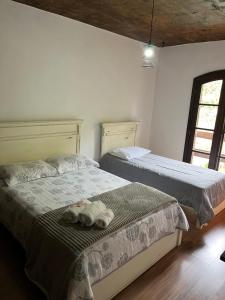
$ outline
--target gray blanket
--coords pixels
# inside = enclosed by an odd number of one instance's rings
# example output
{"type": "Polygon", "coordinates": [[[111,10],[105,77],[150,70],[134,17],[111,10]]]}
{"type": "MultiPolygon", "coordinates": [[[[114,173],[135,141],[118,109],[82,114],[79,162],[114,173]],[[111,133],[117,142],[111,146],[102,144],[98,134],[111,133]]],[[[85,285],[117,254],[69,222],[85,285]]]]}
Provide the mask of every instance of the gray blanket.
{"type": "MultiPolygon", "coordinates": [[[[68,284],[71,277],[77,280],[82,280],[88,276],[88,271],[82,259],[82,255],[83,251],[105,236],[112,234],[124,227],[140,219],[146,215],[152,213],[177,201],[173,198],[159,191],[137,183],[133,183],[124,187],[89,198],[90,201],[100,200],[113,210],[115,217],[107,229],[101,230],[95,228],[87,229],[78,225],[66,226],[58,221],[66,208],[61,208],[54,210],[36,218],[32,231],[28,247],[28,259],[26,269],[28,275],[30,279],[38,284],[48,295],[50,300],[62,300],[66,299],[68,284]]],[[[88,300],[88,296],[85,296],[88,300]]]]}
{"type": "Polygon", "coordinates": [[[106,171],[131,181],[140,182],[158,189],[176,198],[180,204],[190,207],[194,209],[199,219],[200,225],[207,223],[212,219],[214,215],[213,208],[219,205],[225,198],[225,175],[216,171],[199,167],[153,154],[149,154],[137,159],[126,161],[111,155],[107,154],[100,161],[101,168],[106,171]]]}

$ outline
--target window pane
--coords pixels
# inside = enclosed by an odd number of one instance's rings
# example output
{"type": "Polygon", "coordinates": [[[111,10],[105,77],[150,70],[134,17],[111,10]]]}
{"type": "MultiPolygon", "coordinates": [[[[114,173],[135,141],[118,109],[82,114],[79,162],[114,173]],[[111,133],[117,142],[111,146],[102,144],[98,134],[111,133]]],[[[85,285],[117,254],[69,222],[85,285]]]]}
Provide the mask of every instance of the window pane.
{"type": "Polygon", "coordinates": [[[193,152],[192,151],[192,155],[191,164],[202,167],[207,168],[208,168],[209,160],[209,156],[204,154],[193,152]]]}
{"type": "Polygon", "coordinates": [[[221,80],[216,80],[218,81],[213,81],[203,84],[201,88],[200,103],[211,104],[219,104],[220,95],[223,81],[221,80]]]}
{"type": "Polygon", "coordinates": [[[217,114],[218,107],[213,107],[209,106],[199,105],[199,107],[197,119],[197,124],[196,126],[201,128],[210,129],[214,129],[215,125],[216,118],[217,114]]]}
{"type": "Polygon", "coordinates": [[[194,139],[194,144],[193,149],[196,150],[210,152],[212,143],[213,133],[213,132],[202,130],[196,129],[194,139]]]}
{"type": "Polygon", "coordinates": [[[219,164],[219,166],[218,171],[224,173],[225,173],[225,159],[221,158],[219,164]]]}
{"type": "Polygon", "coordinates": [[[225,137],[224,135],[223,140],[222,147],[221,154],[225,156],[225,137]]]}

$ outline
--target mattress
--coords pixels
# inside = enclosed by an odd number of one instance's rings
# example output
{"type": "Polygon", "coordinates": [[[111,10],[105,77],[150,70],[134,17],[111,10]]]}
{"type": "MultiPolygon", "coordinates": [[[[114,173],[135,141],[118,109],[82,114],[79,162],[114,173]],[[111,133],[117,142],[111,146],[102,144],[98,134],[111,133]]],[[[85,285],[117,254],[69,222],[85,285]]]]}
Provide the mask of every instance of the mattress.
{"type": "Polygon", "coordinates": [[[140,182],[158,189],[176,198],[180,204],[193,208],[197,215],[200,225],[207,223],[213,218],[214,214],[213,209],[221,203],[225,198],[225,175],[216,171],[199,167],[171,159],[156,155],[150,153],[139,158],[128,161],[124,160],[109,154],[107,154],[101,159],[100,164],[102,169],[121,177],[134,182],[140,182]]]}
{"type": "MultiPolygon", "coordinates": [[[[21,243],[26,250],[29,239],[36,238],[30,235],[33,222],[39,216],[56,209],[76,202],[81,199],[93,196],[127,185],[128,181],[96,168],[82,170],[78,173],[68,174],[57,177],[50,177],[33,181],[28,183],[20,184],[10,188],[6,187],[0,189],[0,220],[12,233],[21,243]]],[[[80,299],[92,294],[91,286],[127,262],[136,255],[164,236],[174,233],[176,229],[187,230],[188,224],[183,211],[176,202],[168,206],[142,218],[136,222],[118,230],[115,234],[100,240],[84,251],[83,256],[85,260],[85,265],[88,266],[88,278],[84,281],[76,282],[75,289],[72,279],[70,287],[68,299],[80,299]]]]}

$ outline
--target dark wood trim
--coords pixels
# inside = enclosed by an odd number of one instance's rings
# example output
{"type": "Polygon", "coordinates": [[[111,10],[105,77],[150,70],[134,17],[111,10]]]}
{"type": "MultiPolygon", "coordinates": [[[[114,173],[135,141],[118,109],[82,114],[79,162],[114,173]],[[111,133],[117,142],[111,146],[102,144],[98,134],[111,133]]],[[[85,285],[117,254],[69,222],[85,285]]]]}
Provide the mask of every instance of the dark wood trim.
{"type": "Polygon", "coordinates": [[[215,127],[215,131],[212,142],[211,153],[210,157],[209,168],[216,169],[218,169],[219,159],[219,155],[223,138],[224,121],[225,117],[225,80],[224,80],[221,91],[219,106],[215,127]]]}
{"type": "Polygon", "coordinates": [[[214,129],[211,129],[199,127],[195,127],[195,129],[200,130],[202,130],[212,132],[214,133],[214,129]]]}
{"type": "Polygon", "coordinates": [[[223,69],[220,70],[211,72],[204,74],[201,75],[195,78],[194,81],[196,81],[200,86],[205,83],[212,81],[219,80],[224,80],[224,78],[225,70],[223,69]]]}
{"type": "Polygon", "coordinates": [[[191,99],[189,116],[188,121],[187,129],[186,134],[185,145],[184,150],[183,161],[186,162],[190,163],[191,160],[192,150],[194,139],[194,135],[196,124],[197,115],[198,111],[198,102],[195,100],[200,98],[200,95],[201,89],[199,89],[199,84],[197,79],[195,79],[193,83],[193,86],[191,99]]]}
{"type": "Polygon", "coordinates": [[[191,99],[189,113],[186,135],[184,151],[183,157],[183,161],[190,163],[192,154],[193,149],[194,137],[196,129],[202,130],[206,130],[214,132],[213,137],[211,151],[210,150],[209,168],[216,169],[218,168],[219,160],[219,155],[221,150],[223,138],[223,134],[225,126],[225,70],[220,70],[201,75],[195,78],[193,82],[192,94],[191,99]],[[215,105],[200,103],[200,99],[201,87],[205,83],[217,80],[223,80],[220,97],[219,104],[215,105]],[[218,106],[217,116],[214,130],[196,127],[197,116],[198,112],[199,105],[218,106]]]}
{"type": "Polygon", "coordinates": [[[193,148],[192,153],[195,152],[193,153],[198,153],[209,157],[210,156],[210,152],[205,151],[196,149],[194,149],[193,148]]]}
{"type": "Polygon", "coordinates": [[[199,103],[199,106],[206,106],[217,107],[220,105],[218,104],[213,104],[203,103],[199,103]]]}

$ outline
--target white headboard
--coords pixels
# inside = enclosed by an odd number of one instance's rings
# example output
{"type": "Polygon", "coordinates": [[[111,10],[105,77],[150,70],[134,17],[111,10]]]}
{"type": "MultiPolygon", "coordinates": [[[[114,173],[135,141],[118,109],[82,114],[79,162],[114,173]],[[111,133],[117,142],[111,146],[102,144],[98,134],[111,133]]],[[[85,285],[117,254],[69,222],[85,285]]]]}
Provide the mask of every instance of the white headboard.
{"type": "Polygon", "coordinates": [[[101,125],[102,129],[101,136],[101,156],[102,156],[108,152],[115,148],[120,147],[134,146],[135,144],[136,134],[139,122],[119,122],[115,123],[102,123],[101,125]]]}
{"type": "Polygon", "coordinates": [[[54,155],[65,154],[79,153],[80,149],[80,129],[82,121],[80,120],[66,120],[64,121],[52,121],[30,122],[14,122],[0,123],[0,165],[15,162],[32,160],[43,159],[43,160],[54,155]]]}

